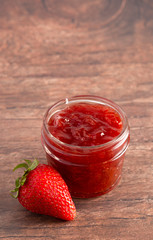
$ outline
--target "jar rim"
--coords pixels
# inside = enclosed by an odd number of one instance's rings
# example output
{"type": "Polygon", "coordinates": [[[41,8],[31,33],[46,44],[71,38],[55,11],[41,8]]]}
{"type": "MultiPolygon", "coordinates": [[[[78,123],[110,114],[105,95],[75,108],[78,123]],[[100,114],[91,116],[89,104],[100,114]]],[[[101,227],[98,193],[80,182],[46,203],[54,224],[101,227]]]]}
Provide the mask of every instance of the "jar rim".
{"type": "Polygon", "coordinates": [[[60,100],[48,108],[43,118],[43,125],[47,134],[54,142],[63,146],[68,147],[74,149],[85,149],[83,150],[93,149],[106,148],[114,144],[118,141],[118,142],[127,137],[128,137],[129,131],[129,127],[127,117],[125,113],[121,107],[119,105],[112,101],[106,98],[101,97],[93,95],[77,95],[75,96],[63,99],[60,100]],[[52,109],[62,104],[64,104],[66,105],[70,103],[74,103],[75,102],[88,102],[93,103],[91,102],[102,104],[104,104],[112,108],[117,111],[117,113],[121,116],[123,125],[123,128],[119,135],[118,135],[111,140],[105,143],[99,145],[87,146],[79,146],[63,142],[55,137],[56,136],[52,135],[48,129],[46,120],[49,113],[52,109]]]}

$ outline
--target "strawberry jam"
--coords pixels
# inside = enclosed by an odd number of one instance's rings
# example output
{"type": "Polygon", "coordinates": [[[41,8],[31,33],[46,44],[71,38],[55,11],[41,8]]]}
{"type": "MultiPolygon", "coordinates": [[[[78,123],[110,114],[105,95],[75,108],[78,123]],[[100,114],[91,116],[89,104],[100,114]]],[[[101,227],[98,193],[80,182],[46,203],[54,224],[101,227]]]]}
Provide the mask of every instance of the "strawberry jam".
{"type": "Polygon", "coordinates": [[[57,112],[53,115],[51,117],[48,122],[48,128],[50,133],[58,139],[63,142],[69,144],[79,146],[91,146],[100,145],[110,141],[120,134],[122,130],[122,121],[120,115],[113,109],[108,106],[95,103],[94,104],[90,103],[78,103],[74,104],[67,106],[62,110],[57,112]]]}
{"type": "Polygon", "coordinates": [[[124,157],[129,141],[129,129],[127,119],[125,114],[118,105],[106,99],[93,96],[79,96],[68,99],[59,101],[58,103],[49,108],[44,117],[42,132],[42,143],[46,152],[47,162],[54,167],[60,172],[67,184],[73,197],[80,197],[84,198],[98,196],[106,193],[115,187],[121,178],[121,174],[124,157]]]}

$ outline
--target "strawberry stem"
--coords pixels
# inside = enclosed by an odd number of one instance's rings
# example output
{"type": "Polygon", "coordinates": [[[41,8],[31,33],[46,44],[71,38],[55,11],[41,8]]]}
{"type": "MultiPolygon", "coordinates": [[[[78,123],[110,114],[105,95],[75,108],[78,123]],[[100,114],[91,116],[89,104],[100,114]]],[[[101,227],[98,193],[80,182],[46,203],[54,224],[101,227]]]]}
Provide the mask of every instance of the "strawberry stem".
{"type": "Polygon", "coordinates": [[[16,193],[14,194],[10,194],[13,198],[17,198],[19,194],[19,188],[24,185],[24,184],[26,180],[26,178],[30,171],[34,170],[38,165],[39,163],[37,159],[36,158],[33,162],[30,160],[25,159],[23,160],[27,163],[22,163],[17,165],[13,170],[14,172],[16,169],[23,168],[23,167],[27,170],[25,170],[23,175],[22,177],[18,177],[15,182],[15,188],[10,192],[12,193],[16,193]]]}

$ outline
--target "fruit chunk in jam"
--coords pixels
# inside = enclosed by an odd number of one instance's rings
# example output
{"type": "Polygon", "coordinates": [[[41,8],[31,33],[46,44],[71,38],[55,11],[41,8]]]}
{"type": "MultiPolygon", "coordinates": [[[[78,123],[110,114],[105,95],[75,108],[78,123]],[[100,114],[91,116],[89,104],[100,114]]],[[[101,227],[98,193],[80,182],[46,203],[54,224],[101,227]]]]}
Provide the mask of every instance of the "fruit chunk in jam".
{"type": "Polygon", "coordinates": [[[120,115],[112,108],[106,105],[99,104],[79,103],[71,104],[66,107],[62,110],[58,111],[51,116],[48,122],[48,129],[51,134],[58,139],[63,142],[69,144],[77,146],[91,146],[100,145],[110,141],[120,134],[122,130],[123,126],[122,125],[122,121],[120,115]]]}

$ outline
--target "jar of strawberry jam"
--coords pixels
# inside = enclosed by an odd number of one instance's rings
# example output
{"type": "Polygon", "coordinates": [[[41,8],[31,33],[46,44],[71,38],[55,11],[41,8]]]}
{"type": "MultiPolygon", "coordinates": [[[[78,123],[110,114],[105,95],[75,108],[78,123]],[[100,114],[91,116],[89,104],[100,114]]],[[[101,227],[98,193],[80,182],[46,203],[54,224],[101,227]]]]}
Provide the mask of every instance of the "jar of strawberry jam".
{"type": "Polygon", "coordinates": [[[45,150],[48,163],[58,170],[66,182],[73,197],[86,198],[98,196],[106,193],[113,189],[118,183],[121,177],[122,168],[125,154],[129,143],[129,127],[126,115],[120,107],[112,101],[99,97],[87,95],[82,95],[64,99],[51,106],[47,111],[44,117],[41,135],[42,144],[45,150]]]}

